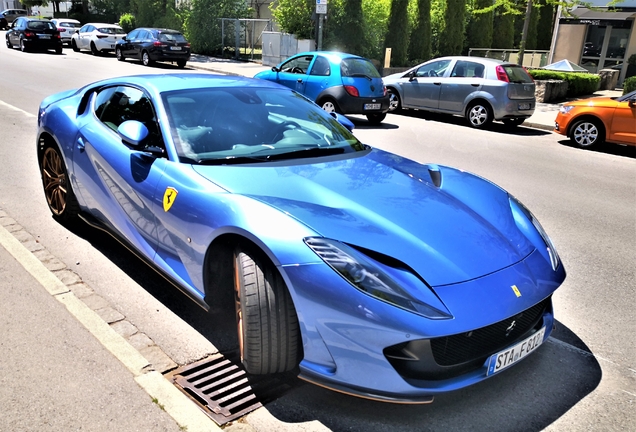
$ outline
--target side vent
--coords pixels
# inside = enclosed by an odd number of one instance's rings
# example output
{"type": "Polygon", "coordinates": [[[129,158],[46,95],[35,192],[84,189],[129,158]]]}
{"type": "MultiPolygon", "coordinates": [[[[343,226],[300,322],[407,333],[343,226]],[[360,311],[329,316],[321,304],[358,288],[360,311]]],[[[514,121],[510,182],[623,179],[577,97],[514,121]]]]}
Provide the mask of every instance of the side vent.
{"type": "Polygon", "coordinates": [[[441,172],[439,168],[438,167],[434,165],[430,165],[428,169],[431,180],[435,186],[439,188],[441,186],[442,178],[441,172]]]}

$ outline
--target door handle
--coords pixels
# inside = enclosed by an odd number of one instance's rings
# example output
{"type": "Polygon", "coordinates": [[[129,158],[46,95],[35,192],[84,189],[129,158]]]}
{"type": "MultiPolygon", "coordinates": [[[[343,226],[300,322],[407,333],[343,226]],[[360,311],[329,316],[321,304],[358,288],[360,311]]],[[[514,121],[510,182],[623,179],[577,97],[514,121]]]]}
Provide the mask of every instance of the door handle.
{"type": "Polygon", "coordinates": [[[297,81],[298,83],[302,83],[303,82],[302,78],[298,78],[297,81]]]}
{"type": "Polygon", "coordinates": [[[432,84],[437,85],[441,85],[441,82],[435,82],[432,84]]]}
{"type": "Polygon", "coordinates": [[[82,137],[78,137],[77,142],[77,147],[80,152],[84,152],[85,150],[85,143],[82,137]]]}
{"type": "Polygon", "coordinates": [[[479,87],[480,84],[478,83],[474,83],[470,85],[474,87],[479,87]]]}

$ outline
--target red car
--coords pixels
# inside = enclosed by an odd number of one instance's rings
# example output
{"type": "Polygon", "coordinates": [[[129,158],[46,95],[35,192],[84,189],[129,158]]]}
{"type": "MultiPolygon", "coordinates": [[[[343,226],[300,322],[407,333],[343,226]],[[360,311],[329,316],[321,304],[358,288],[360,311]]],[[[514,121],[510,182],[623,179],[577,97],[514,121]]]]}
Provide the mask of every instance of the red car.
{"type": "Polygon", "coordinates": [[[599,97],[571,102],[562,105],[556,118],[554,131],[570,138],[575,145],[584,148],[589,148],[605,141],[619,144],[636,145],[636,90],[620,97],[599,97]]]}

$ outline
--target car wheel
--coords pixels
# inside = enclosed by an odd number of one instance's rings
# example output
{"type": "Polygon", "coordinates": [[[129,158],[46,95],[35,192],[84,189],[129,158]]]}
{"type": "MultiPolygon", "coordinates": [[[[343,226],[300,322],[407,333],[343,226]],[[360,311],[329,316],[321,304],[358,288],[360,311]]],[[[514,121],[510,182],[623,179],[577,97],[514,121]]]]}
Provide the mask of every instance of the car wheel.
{"type": "Polygon", "coordinates": [[[525,120],[525,118],[516,118],[512,119],[503,119],[502,122],[507,126],[518,126],[522,124],[525,120]]]}
{"type": "Polygon", "coordinates": [[[178,62],[177,60],[177,66],[182,69],[185,68],[187,61],[183,60],[179,60],[178,62]]]}
{"type": "Polygon", "coordinates": [[[570,138],[573,142],[573,143],[582,148],[591,148],[603,141],[604,133],[603,126],[596,120],[585,119],[577,122],[573,125],[570,134],[570,138]]]}
{"type": "Polygon", "coordinates": [[[76,40],[72,40],[71,42],[71,46],[74,52],[79,52],[80,50],[77,45],[75,41],[76,40]]]}
{"type": "Polygon", "coordinates": [[[483,128],[492,122],[493,116],[491,108],[485,103],[477,102],[469,106],[466,112],[466,117],[471,127],[478,128],[483,128]]]}
{"type": "Polygon", "coordinates": [[[386,117],[386,113],[381,113],[379,114],[367,114],[366,116],[368,120],[371,124],[377,125],[381,123],[386,117]]]}
{"type": "Polygon", "coordinates": [[[300,333],[297,315],[290,295],[281,276],[276,267],[242,250],[237,250],[234,255],[235,287],[235,304],[241,359],[248,373],[255,374],[267,374],[285,372],[294,369],[300,361],[300,333]]]}
{"type": "Polygon", "coordinates": [[[125,58],[120,48],[117,48],[116,51],[116,57],[118,61],[124,61],[125,59],[125,58]]]}
{"type": "Polygon", "coordinates": [[[151,60],[147,51],[143,51],[142,54],[142,62],[144,66],[152,66],[154,62],[151,60]]]}
{"type": "Polygon", "coordinates": [[[90,48],[92,55],[97,56],[101,55],[100,54],[100,51],[98,50],[93,42],[91,42],[90,47],[90,48]]]}
{"type": "Polygon", "coordinates": [[[60,54],[62,54],[63,50],[63,49],[64,48],[60,47],[55,49],[55,53],[59,55],[60,54]]]}
{"type": "Polygon", "coordinates": [[[54,217],[59,220],[65,222],[70,220],[77,216],[79,212],[79,206],[71,187],[64,161],[59,151],[56,146],[49,145],[44,149],[40,163],[42,180],[44,191],[48,206],[54,217]]]}
{"type": "Polygon", "coordinates": [[[389,112],[397,112],[401,110],[401,102],[400,97],[397,91],[393,89],[390,88],[386,90],[389,94],[390,99],[389,106],[389,112]]]}
{"type": "Polygon", "coordinates": [[[322,109],[328,112],[334,112],[338,113],[340,112],[336,102],[331,99],[323,99],[319,104],[322,109]]]}
{"type": "Polygon", "coordinates": [[[27,52],[28,50],[28,49],[24,40],[25,39],[20,39],[20,50],[23,52],[27,52]]]}
{"type": "Polygon", "coordinates": [[[13,46],[10,41],[8,37],[6,39],[6,44],[7,48],[12,49],[13,49],[13,46]]]}

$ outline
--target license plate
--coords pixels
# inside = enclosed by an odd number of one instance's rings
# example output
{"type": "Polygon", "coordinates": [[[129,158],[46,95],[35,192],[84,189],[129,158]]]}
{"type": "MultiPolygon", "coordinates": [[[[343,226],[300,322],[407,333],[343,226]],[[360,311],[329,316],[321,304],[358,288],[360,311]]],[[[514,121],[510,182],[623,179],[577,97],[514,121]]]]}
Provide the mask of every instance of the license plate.
{"type": "Polygon", "coordinates": [[[178,46],[171,46],[170,49],[171,50],[179,51],[182,50],[182,47],[178,46]]]}
{"type": "Polygon", "coordinates": [[[38,35],[39,38],[44,39],[50,39],[51,37],[51,35],[47,34],[42,34],[38,35]]]}
{"type": "Polygon", "coordinates": [[[518,109],[521,110],[527,110],[531,109],[531,104],[529,103],[521,103],[518,105],[518,109]]]}
{"type": "Polygon", "coordinates": [[[542,327],[541,329],[529,337],[513,346],[490,357],[487,375],[492,375],[516,363],[534,351],[542,344],[545,332],[545,327],[542,327]]]}
{"type": "Polygon", "coordinates": [[[377,110],[381,109],[381,104],[377,103],[373,103],[369,104],[364,104],[364,109],[367,110],[377,110]]]}

